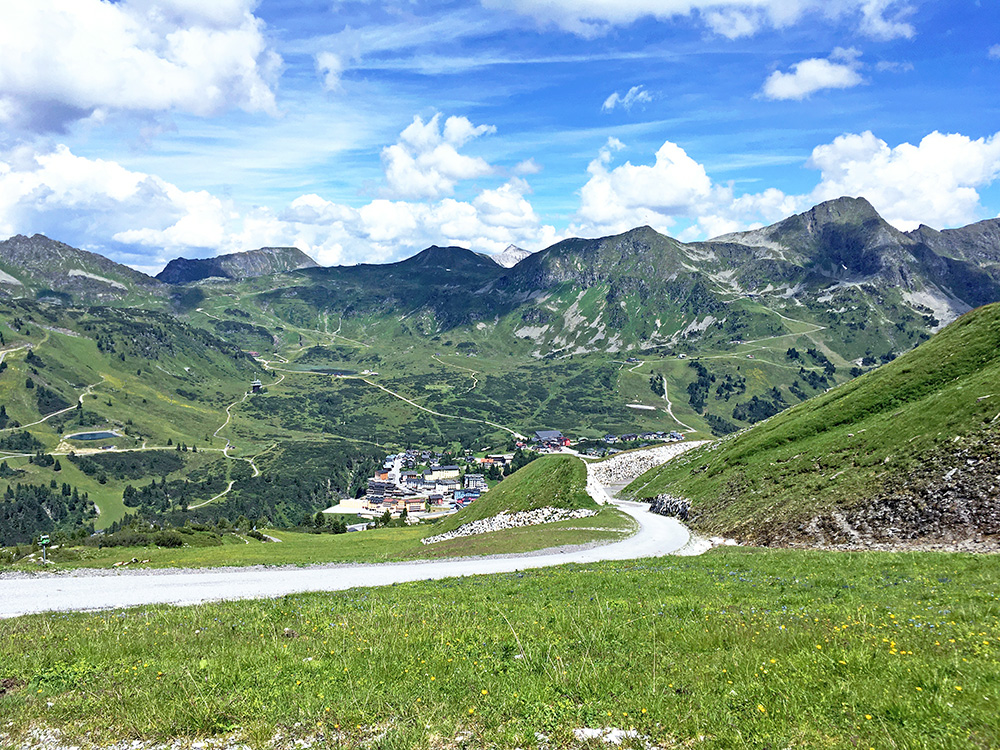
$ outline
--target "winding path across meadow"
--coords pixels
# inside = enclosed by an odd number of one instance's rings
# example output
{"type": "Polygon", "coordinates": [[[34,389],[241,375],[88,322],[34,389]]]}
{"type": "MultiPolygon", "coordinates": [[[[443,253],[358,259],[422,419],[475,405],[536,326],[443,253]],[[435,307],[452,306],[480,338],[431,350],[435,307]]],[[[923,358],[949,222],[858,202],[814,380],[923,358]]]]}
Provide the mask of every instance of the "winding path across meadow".
{"type": "Polygon", "coordinates": [[[662,556],[675,552],[689,543],[689,531],[677,520],[649,513],[645,504],[618,501],[616,505],[638,522],[640,531],[625,540],[585,549],[550,550],[534,554],[375,564],[329,564],[306,567],[255,568],[230,568],[180,571],[170,570],[79,572],[60,574],[43,573],[27,576],[0,576],[0,619],[47,611],[77,611],[159,604],[187,605],[208,601],[271,598],[298,593],[391,585],[395,583],[507,572],[573,563],[588,563],[662,556]]]}

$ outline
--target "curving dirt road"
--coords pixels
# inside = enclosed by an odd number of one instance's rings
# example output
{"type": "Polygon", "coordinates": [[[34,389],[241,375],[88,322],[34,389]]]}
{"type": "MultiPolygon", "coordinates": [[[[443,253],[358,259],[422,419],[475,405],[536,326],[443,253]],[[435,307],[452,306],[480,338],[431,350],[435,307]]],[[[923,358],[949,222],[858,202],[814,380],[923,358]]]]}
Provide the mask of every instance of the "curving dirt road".
{"type": "Polygon", "coordinates": [[[80,572],[62,574],[0,575],[0,619],[38,612],[96,610],[165,603],[184,605],[208,601],[279,597],[287,594],[390,585],[394,583],[482,574],[501,573],[573,563],[588,563],[662,556],[677,551],[689,542],[689,531],[678,520],[649,513],[645,504],[618,501],[617,506],[637,520],[640,528],[632,537],[618,542],[584,549],[550,550],[532,554],[382,564],[320,565],[308,567],[257,568],[231,568],[181,571],[169,570],[80,572]]]}

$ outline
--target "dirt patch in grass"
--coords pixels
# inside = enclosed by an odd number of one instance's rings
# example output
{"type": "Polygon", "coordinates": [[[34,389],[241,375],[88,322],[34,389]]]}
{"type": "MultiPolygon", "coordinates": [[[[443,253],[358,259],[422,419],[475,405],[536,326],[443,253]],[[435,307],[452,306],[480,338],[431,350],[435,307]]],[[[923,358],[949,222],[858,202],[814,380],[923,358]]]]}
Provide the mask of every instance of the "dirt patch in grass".
{"type": "Polygon", "coordinates": [[[0,680],[0,699],[1,699],[23,687],[24,682],[15,677],[2,677],[0,680]]]}

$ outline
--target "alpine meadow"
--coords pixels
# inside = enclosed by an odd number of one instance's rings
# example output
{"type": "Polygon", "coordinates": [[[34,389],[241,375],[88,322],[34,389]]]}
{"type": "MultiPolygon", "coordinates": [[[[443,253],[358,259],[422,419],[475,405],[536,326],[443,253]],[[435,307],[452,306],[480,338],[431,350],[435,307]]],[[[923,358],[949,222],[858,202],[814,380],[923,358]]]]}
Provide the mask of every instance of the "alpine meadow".
{"type": "Polygon", "coordinates": [[[286,0],[42,0],[0,7],[0,747],[15,750],[576,750],[610,748],[958,750],[1000,747],[1000,139],[1000,28],[986,6],[930,0],[702,0],[692,3],[639,0],[445,0],[309,3],[286,0]]]}

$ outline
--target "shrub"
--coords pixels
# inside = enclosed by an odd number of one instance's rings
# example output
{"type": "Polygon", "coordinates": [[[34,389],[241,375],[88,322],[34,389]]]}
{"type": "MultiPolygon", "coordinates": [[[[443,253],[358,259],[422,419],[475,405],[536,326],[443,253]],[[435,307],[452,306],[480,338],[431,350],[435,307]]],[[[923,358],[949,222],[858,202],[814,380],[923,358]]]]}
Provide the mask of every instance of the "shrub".
{"type": "Polygon", "coordinates": [[[177,548],[183,546],[183,539],[179,533],[175,531],[161,531],[156,533],[152,536],[152,540],[155,545],[159,547],[170,548],[177,548]]]}

